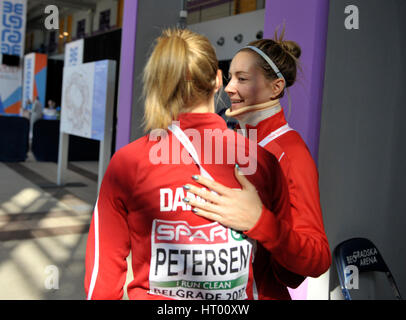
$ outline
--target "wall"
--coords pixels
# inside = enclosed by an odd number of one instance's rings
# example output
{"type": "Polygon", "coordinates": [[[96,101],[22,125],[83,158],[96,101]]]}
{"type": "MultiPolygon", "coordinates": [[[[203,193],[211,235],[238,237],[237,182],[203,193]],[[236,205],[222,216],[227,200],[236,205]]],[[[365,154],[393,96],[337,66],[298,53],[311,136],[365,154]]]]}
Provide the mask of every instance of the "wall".
{"type": "Polygon", "coordinates": [[[265,10],[263,9],[243,14],[235,15],[215,20],[194,24],[187,26],[192,30],[208,37],[211,42],[215,47],[218,60],[227,60],[232,59],[236,52],[251,41],[256,40],[256,35],[258,31],[263,30],[264,24],[264,18],[265,10]],[[243,34],[243,39],[241,43],[235,42],[234,37],[239,34],[243,34]],[[218,45],[217,40],[223,36],[225,41],[223,46],[218,45]]]}
{"type": "Polygon", "coordinates": [[[193,24],[202,22],[210,20],[217,19],[228,16],[232,15],[234,11],[234,6],[233,2],[230,2],[204,9],[190,12],[188,12],[188,15],[187,20],[188,24],[193,24]]]}
{"type": "MultiPolygon", "coordinates": [[[[406,295],[406,205],[405,201],[406,161],[406,132],[403,128],[406,111],[404,104],[406,97],[405,85],[406,63],[404,59],[406,55],[405,18],[406,4],[404,0],[344,0],[330,2],[330,9],[324,97],[323,102],[319,157],[320,190],[326,230],[332,251],[338,243],[353,237],[366,237],[373,241],[381,252],[393,274],[403,295],[406,295]],[[359,7],[359,30],[347,30],[344,26],[345,17],[344,8],[351,4],[359,7]]],[[[330,291],[334,289],[336,284],[331,277],[330,291]]]]}
{"type": "Polygon", "coordinates": [[[145,135],[141,126],[143,114],[142,85],[142,73],[148,57],[148,53],[151,52],[154,40],[161,34],[161,30],[166,27],[175,26],[178,20],[181,5],[180,1],[155,0],[153,1],[142,0],[138,2],[136,22],[137,22],[136,31],[134,76],[134,80],[131,128],[131,141],[145,135]]]}
{"type": "MultiPolygon", "coordinates": [[[[100,12],[110,9],[110,28],[120,27],[122,26],[117,26],[119,5],[120,0],[103,0],[97,2],[96,8],[94,11],[90,10],[77,10],[70,14],[61,14],[60,12],[59,20],[63,25],[63,29],[55,31],[58,32],[68,31],[68,16],[72,16],[72,25],[69,37],[74,41],[77,37],[77,22],[83,19],[86,19],[85,30],[86,36],[90,36],[94,33],[98,33],[99,29],[99,18],[100,12]]],[[[28,31],[26,35],[34,35],[33,45],[30,51],[38,50],[42,44],[48,47],[50,32],[44,28],[34,30],[28,31]]],[[[59,54],[62,54],[65,46],[61,46],[59,54]]],[[[68,41],[68,39],[64,39],[64,41],[68,41]]]]}
{"type": "Polygon", "coordinates": [[[45,39],[45,33],[41,30],[34,30],[33,32],[32,30],[33,38],[33,48],[40,48],[41,44],[44,43],[45,39]]]}
{"type": "Polygon", "coordinates": [[[249,0],[251,1],[243,0],[231,0],[225,3],[221,3],[213,7],[203,8],[204,9],[189,11],[188,13],[187,22],[189,25],[192,24],[204,22],[209,20],[218,19],[236,14],[245,13],[250,11],[264,9],[265,7],[265,0],[249,0]]]}
{"type": "Polygon", "coordinates": [[[85,33],[88,37],[89,36],[93,30],[91,29],[93,16],[91,10],[87,10],[89,11],[79,11],[73,14],[72,31],[72,37],[73,39],[77,38],[77,23],[81,20],[85,19],[86,20],[85,25],[85,33]]]}
{"type": "Polygon", "coordinates": [[[100,12],[110,9],[110,27],[116,26],[117,22],[117,15],[118,1],[116,0],[103,0],[97,2],[96,10],[94,15],[93,22],[93,31],[97,31],[99,28],[99,16],[100,12]]]}

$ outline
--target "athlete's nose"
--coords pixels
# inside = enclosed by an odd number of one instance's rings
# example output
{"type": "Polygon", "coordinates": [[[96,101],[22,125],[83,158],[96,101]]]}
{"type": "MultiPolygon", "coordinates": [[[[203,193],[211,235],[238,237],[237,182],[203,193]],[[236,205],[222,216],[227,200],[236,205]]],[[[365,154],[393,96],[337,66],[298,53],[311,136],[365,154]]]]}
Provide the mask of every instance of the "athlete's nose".
{"type": "Polygon", "coordinates": [[[230,96],[236,93],[237,92],[235,88],[234,81],[231,79],[227,85],[224,90],[225,90],[226,93],[230,96]]]}

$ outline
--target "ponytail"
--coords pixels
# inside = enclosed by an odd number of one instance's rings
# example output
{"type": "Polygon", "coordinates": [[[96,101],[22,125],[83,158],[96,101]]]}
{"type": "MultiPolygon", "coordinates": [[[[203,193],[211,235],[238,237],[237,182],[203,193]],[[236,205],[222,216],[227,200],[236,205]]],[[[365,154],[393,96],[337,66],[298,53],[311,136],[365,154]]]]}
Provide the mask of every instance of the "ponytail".
{"type": "Polygon", "coordinates": [[[156,41],[156,45],[145,67],[143,77],[143,95],[145,100],[144,121],[144,127],[146,131],[159,128],[166,129],[171,122],[177,119],[179,114],[191,103],[201,100],[208,99],[214,90],[218,63],[215,52],[208,39],[189,30],[185,29],[166,29],[156,41]]]}

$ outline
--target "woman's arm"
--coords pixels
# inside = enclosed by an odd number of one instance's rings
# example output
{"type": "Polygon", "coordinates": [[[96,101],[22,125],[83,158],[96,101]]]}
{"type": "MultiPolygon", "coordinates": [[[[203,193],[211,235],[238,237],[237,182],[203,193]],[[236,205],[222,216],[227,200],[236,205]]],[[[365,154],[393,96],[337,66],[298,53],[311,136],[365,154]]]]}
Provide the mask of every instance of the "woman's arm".
{"type": "Polygon", "coordinates": [[[211,180],[199,176],[196,181],[202,185],[216,192],[217,194],[205,191],[193,185],[186,185],[189,191],[208,201],[203,203],[190,199],[188,203],[197,209],[195,213],[234,229],[242,231],[251,238],[260,242],[263,247],[272,253],[272,258],[282,267],[298,275],[317,277],[326,271],[330,265],[331,258],[326,236],[320,229],[313,226],[313,222],[298,218],[300,221],[294,223],[290,220],[295,219],[286,209],[278,208],[279,204],[269,209],[263,205],[258,193],[254,187],[245,176],[239,175],[236,170],[236,177],[242,186],[242,190],[231,189],[211,180]],[[293,225],[300,225],[301,227],[296,229],[293,225]]]}

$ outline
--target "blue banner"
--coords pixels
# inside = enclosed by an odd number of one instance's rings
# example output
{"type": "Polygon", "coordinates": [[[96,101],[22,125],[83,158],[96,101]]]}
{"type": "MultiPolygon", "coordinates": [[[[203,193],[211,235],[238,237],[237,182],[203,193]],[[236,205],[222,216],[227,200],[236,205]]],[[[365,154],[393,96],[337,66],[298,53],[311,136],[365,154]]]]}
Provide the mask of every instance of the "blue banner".
{"type": "Polygon", "coordinates": [[[0,47],[1,53],[5,54],[16,55],[21,57],[24,53],[25,30],[26,10],[26,0],[9,0],[7,1],[0,1],[0,47]]]}

